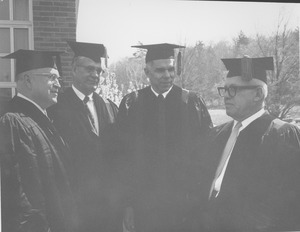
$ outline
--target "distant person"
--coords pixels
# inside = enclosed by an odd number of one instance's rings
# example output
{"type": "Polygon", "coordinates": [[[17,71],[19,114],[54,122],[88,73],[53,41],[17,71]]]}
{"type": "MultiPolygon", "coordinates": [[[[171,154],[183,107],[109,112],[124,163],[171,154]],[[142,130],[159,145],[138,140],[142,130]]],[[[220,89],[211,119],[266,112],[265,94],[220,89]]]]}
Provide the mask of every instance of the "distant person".
{"type": "Polygon", "coordinates": [[[86,43],[69,41],[68,44],[74,52],[74,57],[72,63],[72,67],[73,85],[58,96],[58,103],[48,110],[50,116],[53,120],[58,129],[69,144],[72,152],[72,162],[75,167],[74,178],[73,183],[79,208],[79,219],[80,231],[113,231],[117,225],[115,221],[115,207],[110,198],[111,197],[110,186],[112,185],[110,177],[111,172],[110,167],[111,151],[110,147],[112,132],[116,114],[118,110],[116,105],[110,101],[99,96],[95,91],[99,87],[100,77],[103,72],[105,67],[104,60],[107,56],[106,49],[103,44],[86,43]]]}
{"type": "Polygon", "coordinates": [[[185,221],[185,214],[188,210],[189,204],[187,193],[190,185],[191,159],[190,154],[194,145],[200,143],[207,134],[212,124],[211,118],[202,98],[195,93],[181,88],[173,84],[176,77],[174,49],[183,48],[183,46],[168,44],[152,44],[154,45],[132,46],[138,48],[147,49],[146,58],[145,74],[149,78],[150,86],[126,95],[120,105],[117,120],[124,146],[123,152],[129,157],[129,166],[128,183],[131,187],[130,202],[125,214],[124,227],[130,231],[157,232],[184,231],[182,227],[185,221]]]}
{"type": "Polygon", "coordinates": [[[56,103],[60,86],[59,81],[60,76],[54,58],[58,58],[59,52],[25,50],[19,50],[2,58],[16,59],[16,85],[17,93],[9,103],[6,114],[0,120],[0,146],[1,180],[2,232],[20,231],[29,232],[70,232],[75,231],[77,221],[76,206],[70,186],[69,150],[64,141],[60,136],[47,116],[46,108],[56,103]]]}
{"type": "Polygon", "coordinates": [[[205,160],[199,168],[202,172],[202,176],[208,177],[207,186],[199,186],[199,188],[206,189],[205,196],[208,201],[208,205],[202,216],[203,221],[201,231],[225,232],[242,231],[300,231],[300,168],[300,128],[271,116],[264,108],[268,91],[266,70],[273,70],[273,57],[254,58],[244,57],[231,59],[221,59],[229,71],[223,88],[218,86],[219,95],[224,97],[226,112],[233,120],[215,128],[211,138],[212,143],[205,160]]]}

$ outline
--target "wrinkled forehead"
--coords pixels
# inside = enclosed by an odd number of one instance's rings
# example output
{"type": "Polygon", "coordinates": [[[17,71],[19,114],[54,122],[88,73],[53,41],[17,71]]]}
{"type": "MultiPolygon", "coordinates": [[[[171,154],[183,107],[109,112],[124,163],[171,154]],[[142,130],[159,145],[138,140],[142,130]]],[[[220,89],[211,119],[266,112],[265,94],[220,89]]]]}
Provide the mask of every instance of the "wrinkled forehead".
{"type": "Polygon", "coordinates": [[[147,63],[148,64],[149,64],[153,67],[157,67],[170,66],[174,66],[175,64],[175,60],[173,59],[161,59],[157,60],[154,60],[147,63]]]}
{"type": "Polygon", "coordinates": [[[225,83],[226,86],[235,85],[247,85],[250,83],[248,82],[243,80],[241,76],[233,76],[235,77],[226,78],[225,83]]]}
{"type": "Polygon", "coordinates": [[[52,68],[50,71],[50,74],[54,74],[58,76],[60,76],[60,75],[57,69],[52,68]]]}
{"type": "Polygon", "coordinates": [[[267,86],[266,83],[258,79],[253,78],[253,79],[249,80],[251,81],[246,80],[240,76],[236,76],[232,77],[227,77],[225,81],[225,85],[228,86],[232,85],[255,86],[263,86],[263,87],[267,86]]]}
{"type": "Polygon", "coordinates": [[[60,76],[60,75],[57,69],[53,68],[39,68],[41,69],[36,69],[27,71],[27,73],[40,74],[50,74],[48,75],[54,74],[58,76],[60,76]]]}
{"type": "Polygon", "coordinates": [[[98,67],[102,67],[102,63],[100,62],[96,62],[93,60],[87,57],[80,56],[78,57],[77,58],[77,65],[80,64],[78,65],[91,66],[98,67]]]}

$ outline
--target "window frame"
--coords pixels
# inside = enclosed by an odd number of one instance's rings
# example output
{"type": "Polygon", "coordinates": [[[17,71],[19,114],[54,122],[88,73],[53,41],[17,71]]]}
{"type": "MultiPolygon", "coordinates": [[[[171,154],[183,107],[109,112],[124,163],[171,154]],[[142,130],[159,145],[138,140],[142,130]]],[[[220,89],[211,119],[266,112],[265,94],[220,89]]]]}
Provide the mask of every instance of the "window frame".
{"type": "MultiPolygon", "coordinates": [[[[14,7],[14,0],[6,0],[9,1],[9,19],[7,20],[0,20],[0,28],[9,29],[10,43],[9,53],[1,53],[0,51],[0,57],[2,57],[11,53],[15,51],[15,47],[14,40],[15,42],[14,31],[16,29],[28,29],[28,48],[30,49],[34,49],[34,44],[33,23],[33,10],[32,1],[34,0],[28,0],[28,20],[14,20],[14,7]]],[[[0,89],[6,88],[10,88],[11,90],[12,97],[14,96],[16,92],[15,71],[15,60],[11,58],[10,62],[10,66],[11,80],[8,82],[1,82],[0,80],[0,89]]]]}

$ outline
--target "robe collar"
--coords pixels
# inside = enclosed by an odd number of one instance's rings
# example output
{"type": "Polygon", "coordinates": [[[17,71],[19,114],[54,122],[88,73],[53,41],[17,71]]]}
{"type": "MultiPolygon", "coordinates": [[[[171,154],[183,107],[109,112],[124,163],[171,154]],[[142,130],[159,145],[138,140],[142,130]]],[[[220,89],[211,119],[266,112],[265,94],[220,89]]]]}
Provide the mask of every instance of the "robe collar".
{"type": "MultiPolygon", "coordinates": [[[[266,112],[264,108],[263,108],[257,112],[249,117],[245,119],[241,122],[242,125],[239,130],[240,132],[244,129],[251,123],[255,120],[262,116],[265,112],[266,112]]],[[[238,122],[239,121],[234,120],[234,123],[232,128],[236,127],[235,126],[238,122]]]]}
{"type": "Polygon", "coordinates": [[[41,108],[37,103],[27,97],[20,93],[17,93],[17,96],[32,103],[33,104],[45,115],[48,117],[46,110],[41,108]]]}
{"type": "MultiPolygon", "coordinates": [[[[170,89],[167,91],[163,93],[162,94],[165,99],[166,97],[171,90],[172,90],[173,86],[173,84],[170,89]]],[[[151,89],[152,91],[155,95],[157,97],[160,95],[156,92],[155,91],[152,87],[151,85],[151,89]]]]}

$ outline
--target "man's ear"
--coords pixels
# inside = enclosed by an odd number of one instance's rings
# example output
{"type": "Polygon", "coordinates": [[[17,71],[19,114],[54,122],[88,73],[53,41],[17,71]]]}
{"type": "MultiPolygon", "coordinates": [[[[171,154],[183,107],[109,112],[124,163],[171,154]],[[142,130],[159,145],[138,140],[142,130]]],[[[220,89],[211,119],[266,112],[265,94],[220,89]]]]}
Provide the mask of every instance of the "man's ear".
{"type": "Polygon", "coordinates": [[[76,73],[77,68],[75,64],[73,64],[71,68],[71,71],[74,76],[75,71],[76,73]]]}
{"type": "Polygon", "coordinates": [[[144,69],[144,71],[146,75],[147,77],[149,73],[149,70],[146,66],[144,69]]]}
{"type": "Polygon", "coordinates": [[[32,79],[28,74],[24,74],[23,78],[22,78],[24,82],[24,83],[27,87],[31,89],[32,87],[33,80],[32,79]]]}
{"type": "Polygon", "coordinates": [[[262,88],[263,87],[258,87],[256,90],[256,94],[254,98],[255,101],[260,101],[264,100],[264,92],[262,88]]]}

